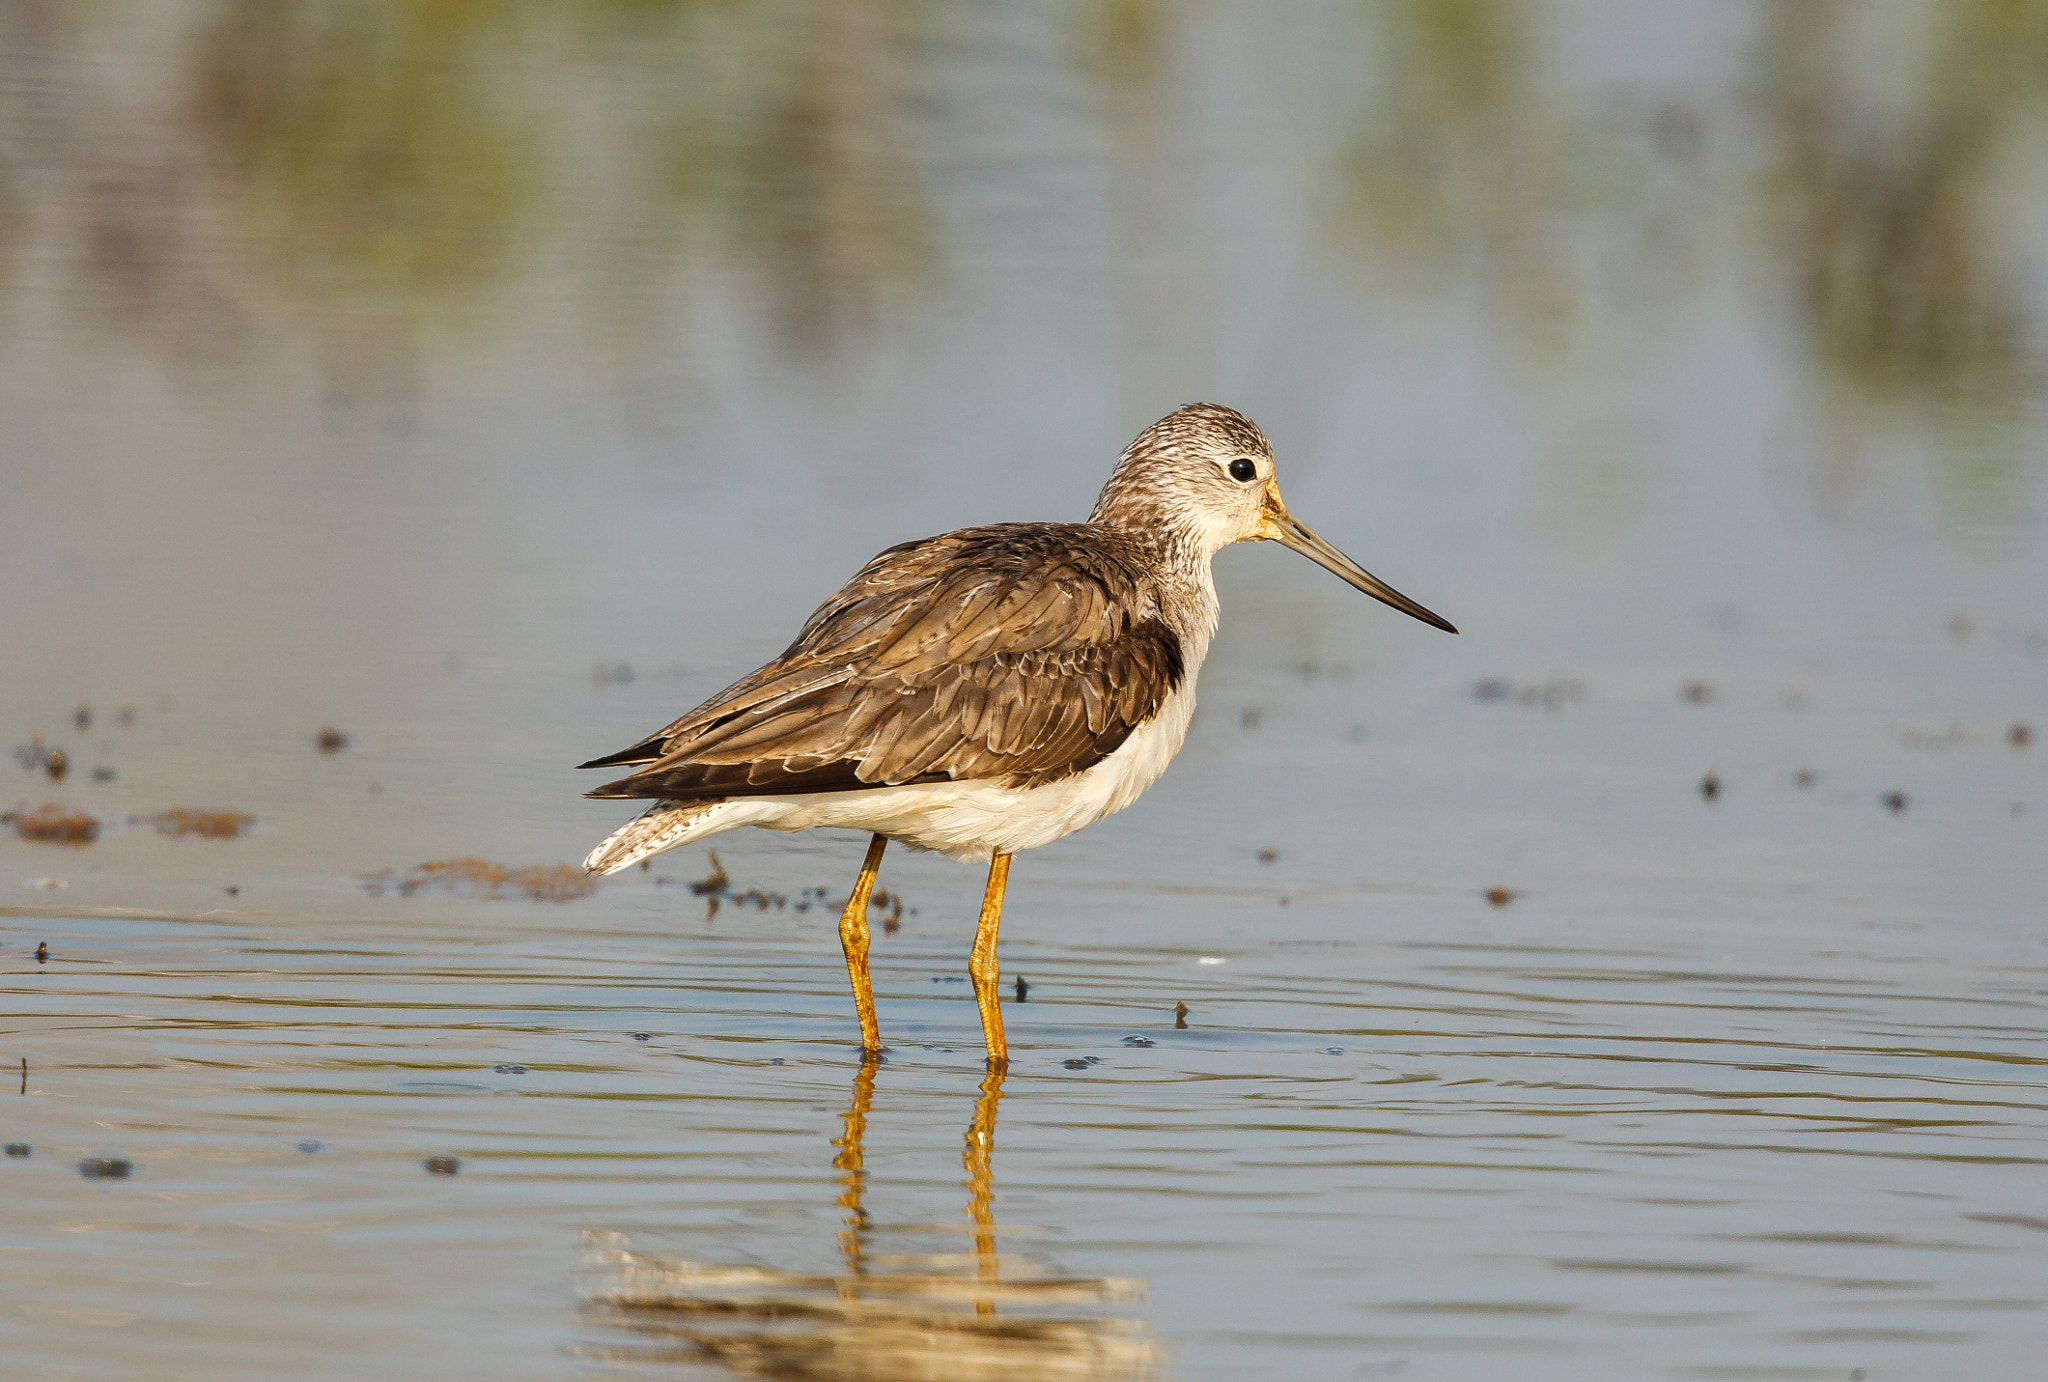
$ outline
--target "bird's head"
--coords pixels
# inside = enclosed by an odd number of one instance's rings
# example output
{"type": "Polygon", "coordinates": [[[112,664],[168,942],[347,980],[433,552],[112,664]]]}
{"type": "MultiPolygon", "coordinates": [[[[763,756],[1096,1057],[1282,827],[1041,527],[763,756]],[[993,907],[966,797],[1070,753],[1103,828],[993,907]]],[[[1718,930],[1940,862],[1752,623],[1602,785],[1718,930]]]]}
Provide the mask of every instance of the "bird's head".
{"type": "Polygon", "coordinates": [[[1146,428],[1123,453],[1092,514],[1091,521],[1146,529],[1168,528],[1206,557],[1239,541],[1277,541],[1317,562],[1355,587],[1417,619],[1454,634],[1457,630],[1448,622],[1381,582],[1290,515],[1278,489],[1271,445],[1259,428],[1244,416],[1219,404],[1189,404],[1146,428]]]}

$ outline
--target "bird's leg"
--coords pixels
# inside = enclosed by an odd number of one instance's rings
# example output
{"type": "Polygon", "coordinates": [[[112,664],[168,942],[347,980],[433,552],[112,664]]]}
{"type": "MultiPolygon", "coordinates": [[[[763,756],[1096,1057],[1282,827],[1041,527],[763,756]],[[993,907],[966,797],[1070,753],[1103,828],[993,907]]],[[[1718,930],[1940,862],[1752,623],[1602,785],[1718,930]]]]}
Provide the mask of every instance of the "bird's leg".
{"type": "Polygon", "coordinates": [[[991,1066],[1001,1068],[1007,1065],[1007,1050],[998,996],[999,972],[996,943],[1011,854],[995,854],[991,861],[989,876],[970,962],[970,972],[984,1030],[988,1060],[991,1066]]]}
{"type": "Polygon", "coordinates": [[[868,965],[870,934],[867,918],[869,900],[887,841],[882,834],[874,834],[861,871],[841,918],[840,933],[860,1025],[864,1054],[879,1054],[881,1046],[868,965]]]}

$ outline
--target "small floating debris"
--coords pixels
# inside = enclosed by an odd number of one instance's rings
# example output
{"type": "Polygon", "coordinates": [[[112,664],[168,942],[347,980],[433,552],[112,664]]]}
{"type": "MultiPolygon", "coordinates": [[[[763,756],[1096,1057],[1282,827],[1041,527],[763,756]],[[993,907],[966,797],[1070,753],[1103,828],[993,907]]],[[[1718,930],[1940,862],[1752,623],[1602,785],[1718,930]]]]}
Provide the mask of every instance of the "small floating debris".
{"type": "Polygon", "coordinates": [[[160,834],[176,837],[197,835],[208,838],[233,838],[239,836],[255,823],[255,816],[235,810],[210,810],[182,807],[173,807],[156,814],[129,818],[129,825],[152,825],[160,834]]]}
{"type": "Polygon", "coordinates": [[[508,1075],[523,1075],[529,1073],[529,1068],[522,1064],[512,1063],[499,1063],[492,1067],[493,1073],[508,1075]]]}
{"type": "Polygon", "coordinates": [[[10,1158],[26,1158],[32,1155],[33,1149],[30,1144],[23,1142],[7,1142],[4,1147],[4,1155],[10,1158]]]}
{"type": "Polygon", "coordinates": [[[1907,749],[1930,751],[1946,751],[1967,746],[1973,737],[1961,722],[1953,720],[1947,729],[1940,732],[1913,730],[1904,731],[1900,736],[1901,745],[1907,749]]]}
{"type": "Polygon", "coordinates": [[[76,729],[81,733],[88,732],[91,728],[93,721],[93,713],[89,705],[81,704],[74,710],[73,721],[76,729]]]}
{"type": "Polygon", "coordinates": [[[635,678],[635,669],[629,661],[597,661],[592,665],[591,680],[594,687],[631,684],[635,678]]]}
{"type": "Polygon", "coordinates": [[[2016,721],[2010,725],[2006,737],[2007,745],[2014,749],[2025,749],[2033,743],[2034,733],[2032,726],[2026,722],[2016,721]]]}
{"type": "Polygon", "coordinates": [[[1218,966],[1227,963],[1226,957],[1214,956],[1201,956],[1196,961],[1199,966],[1218,966]]]}
{"type": "Polygon", "coordinates": [[[101,1178],[116,1179],[129,1177],[134,1165],[129,1159],[116,1155],[86,1157],[77,1164],[77,1168],[82,1176],[88,1179],[97,1179],[101,1178]]]}
{"type": "Polygon", "coordinates": [[[295,1144],[296,1150],[303,1154],[311,1155],[326,1151],[326,1144],[316,1139],[302,1139],[295,1144]]]}
{"type": "Polygon", "coordinates": [[[45,757],[43,766],[46,773],[53,782],[61,782],[69,771],[69,759],[64,750],[52,748],[48,751],[45,757]]]}
{"type": "Polygon", "coordinates": [[[1801,790],[1811,789],[1818,781],[1818,774],[1812,769],[1800,769],[1793,774],[1792,780],[1795,787],[1801,790]]]}
{"type": "Polygon", "coordinates": [[[1024,977],[1020,975],[1014,981],[1015,1002],[1022,1003],[1028,1001],[1030,986],[1024,977]]]}
{"type": "Polygon", "coordinates": [[[33,842],[83,845],[97,838],[100,827],[98,820],[86,813],[70,811],[55,803],[46,803],[36,811],[29,813],[12,812],[0,813],[0,824],[11,825],[22,839],[33,842]]]}
{"type": "Polygon", "coordinates": [[[1553,677],[1543,681],[1523,684],[1501,677],[1489,677],[1471,683],[1470,693],[1475,700],[1519,705],[1554,713],[1566,704],[1586,700],[1588,688],[1577,678],[1553,677]]]}
{"type": "Polygon", "coordinates": [[[630,1034],[630,1037],[637,1042],[648,1042],[652,1040],[652,1034],[647,1032],[635,1032],[630,1034]]]}
{"type": "Polygon", "coordinates": [[[35,958],[38,964],[47,964],[50,954],[47,942],[39,942],[35,952],[35,958]]]}
{"type": "Polygon", "coordinates": [[[440,1176],[453,1176],[459,1173],[461,1163],[457,1157],[446,1155],[434,1155],[424,1159],[423,1166],[428,1174],[440,1176]]]}
{"type": "Polygon", "coordinates": [[[1486,901],[1495,908],[1503,908],[1516,899],[1525,895],[1523,892],[1502,886],[1488,888],[1483,895],[1486,901]]]}
{"type": "Polygon", "coordinates": [[[350,743],[350,737],[339,728],[330,724],[321,727],[315,734],[314,741],[317,751],[327,755],[337,754],[348,748],[350,743]]]}
{"type": "Polygon", "coordinates": [[[91,775],[93,781],[103,783],[116,781],[117,775],[116,770],[109,766],[101,765],[93,768],[91,775]]]}
{"type": "Polygon", "coordinates": [[[1090,1068],[1090,1062],[1084,1059],[1066,1059],[1062,1062],[1064,1069],[1080,1071],[1090,1068]]]}
{"type": "Polygon", "coordinates": [[[1137,1034],[1131,1034],[1123,1037],[1121,1043],[1124,1047],[1141,1048],[1153,1047],[1156,1043],[1153,1039],[1137,1034]]]}
{"type": "Polygon", "coordinates": [[[1715,698],[1716,692],[1711,682],[1700,678],[1693,678],[1681,683],[1678,691],[1679,697],[1685,703],[1697,706],[1709,705],[1715,698]]]}
{"type": "Polygon", "coordinates": [[[1260,849],[1256,856],[1258,862],[1262,865],[1270,865],[1276,862],[1279,856],[1278,850],[1270,847],[1260,849]]]}
{"type": "Polygon", "coordinates": [[[1722,781],[1716,772],[1710,770],[1700,781],[1698,789],[1702,798],[1710,804],[1716,801],[1722,790],[1722,781]]]}
{"type": "Polygon", "coordinates": [[[1894,790],[1885,794],[1883,801],[1884,805],[1895,815],[1902,815],[1907,808],[1909,801],[1907,794],[1899,790],[1894,790]]]}
{"type": "Polygon", "coordinates": [[[374,897],[391,890],[408,897],[429,889],[495,900],[514,893],[534,901],[565,902],[596,893],[597,880],[580,868],[568,865],[552,865],[512,868],[473,856],[420,864],[401,876],[390,870],[362,876],[363,886],[374,897]]]}
{"type": "Polygon", "coordinates": [[[730,885],[730,878],[715,851],[711,851],[709,857],[712,868],[712,872],[701,879],[692,881],[688,885],[691,892],[696,896],[714,897],[726,891],[730,885]]]}

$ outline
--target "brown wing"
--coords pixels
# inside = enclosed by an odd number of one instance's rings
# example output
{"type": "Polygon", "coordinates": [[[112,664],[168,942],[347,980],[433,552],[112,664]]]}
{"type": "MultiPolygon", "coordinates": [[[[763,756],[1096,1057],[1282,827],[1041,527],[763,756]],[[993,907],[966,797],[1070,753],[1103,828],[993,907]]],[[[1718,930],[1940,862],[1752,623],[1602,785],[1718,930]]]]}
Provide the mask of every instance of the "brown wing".
{"type": "Polygon", "coordinates": [[[1135,567],[1098,530],[1076,525],[1030,524],[971,529],[886,550],[813,614],[783,655],[641,743],[583,766],[645,763],[641,770],[589,793],[594,797],[682,799],[829,791],[955,779],[1029,786],[1058,780],[1100,762],[1156,711],[1185,674],[1177,636],[1141,604],[1135,567]]]}

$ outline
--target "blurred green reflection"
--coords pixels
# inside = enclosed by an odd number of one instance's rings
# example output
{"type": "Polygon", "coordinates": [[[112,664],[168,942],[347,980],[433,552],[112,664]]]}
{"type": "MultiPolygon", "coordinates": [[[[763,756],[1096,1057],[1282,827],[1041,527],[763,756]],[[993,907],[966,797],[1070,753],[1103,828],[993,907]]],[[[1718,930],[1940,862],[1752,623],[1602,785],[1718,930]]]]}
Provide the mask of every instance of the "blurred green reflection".
{"type": "Polygon", "coordinates": [[[1677,19],[1642,30],[1667,46],[1641,77],[1635,53],[1584,44],[1585,16],[1532,0],[1421,0],[1282,11],[1144,0],[946,8],[917,0],[222,0],[154,6],[42,0],[0,16],[0,292],[20,294],[45,262],[86,288],[73,300],[173,361],[254,362],[308,327],[320,342],[329,400],[410,394],[426,352],[478,353],[564,307],[625,400],[707,390],[736,341],[859,383],[943,289],[972,287],[946,265],[1031,279],[1028,291],[1100,312],[1132,424],[1256,370],[1310,378],[1346,341],[1294,336],[1281,295],[1315,298],[1318,327],[1365,340],[1382,306],[1423,296],[1480,314],[1522,391],[1539,455],[1526,512],[1563,547],[1595,549],[1633,530],[1675,437],[1648,380],[1734,299],[1768,370],[1791,374],[1805,482],[1825,515],[1855,523],[1873,491],[1922,474],[1937,525],[1952,542],[1994,549],[2022,514],[2041,448],[2040,210],[2048,157],[2048,0],[1859,5],[1840,0],[1769,0],[1718,29],[1733,75],[1687,54],[1677,19]],[[1302,228],[1319,249],[1268,282],[1250,265],[1289,258],[1302,228]]]}
{"type": "Polygon", "coordinates": [[[1781,0],[1771,5],[1759,45],[1758,103],[1771,148],[1768,188],[1770,251],[1789,279],[1810,359],[1829,390],[1826,413],[1837,430],[1834,466],[1819,477],[1823,503],[1839,503],[1864,480],[1867,457],[1903,426],[1917,435],[1930,459],[1937,514],[1950,535],[1972,545],[1996,540],[1992,529],[2020,515],[2032,469],[2041,363],[2024,310],[2019,247],[2000,237],[2014,194],[2041,193],[2043,95],[2048,93],[2048,5],[2024,0],[1965,0],[1921,7],[1873,7],[1781,0]]]}
{"type": "Polygon", "coordinates": [[[532,202],[539,130],[498,92],[484,63],[520,7],[512,0],[362,0],[339,4],[280,3],[276,0],[232,0],[205,30],[194,56],[192,110],[207,151],[236,181],[241,208],[260,248],[294,291],[330,301],[401,300],[420,311],[444,293],[469,290],[502,277],[520,219],[532,202]]]}

